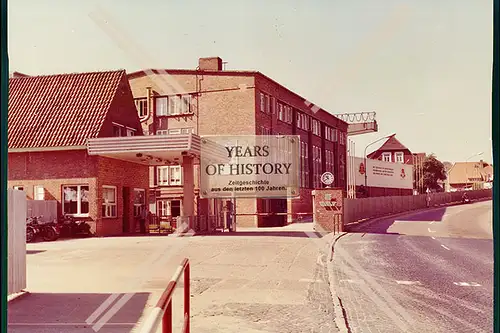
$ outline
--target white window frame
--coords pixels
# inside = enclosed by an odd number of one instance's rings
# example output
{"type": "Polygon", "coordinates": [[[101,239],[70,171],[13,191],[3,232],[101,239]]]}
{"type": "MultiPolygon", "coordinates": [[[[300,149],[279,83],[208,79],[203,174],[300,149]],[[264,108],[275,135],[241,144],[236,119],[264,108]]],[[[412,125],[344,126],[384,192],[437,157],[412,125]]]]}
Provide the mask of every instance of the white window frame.
{"type": "Polygon", "coordinates": [[[162,186],[181,186],[182,184],[183,177],[182,172],[182,168],[183,167],[174,165],[175,166],[159,166],[157,169],[157,185],[162,186]],[[178,170],[179,172],[179,178],[175,180],[172,176],[173,174],[173,170],[178,170]],[[166,170],[166,175],[167,179],[165,181],[164,177],[164,174],[162,174],[162,170],[166,170]]]}
{"type": "Polygon", "coordinates": [[[404,163],[404,152],[396,152],[395,155],[395,162],[398,163],[404,163]]]}
{"type": "Polygon", "coordinates": [[[181,98],[180,113],[183,114],[191,114],[191,108],[192,96],[189,94],[185,95],[182,95],[181,98]]]}
{"type": "Polygon", "coordinates": [[[182,133],[182,132],[181,128],[176,128],[174,129],[168,129],[168,131],[167,131],[169,135],[178,135],[182,133]]]}
{"type": "Polygon", "coordinates": [[[118,214],[117,209],[117,187],[115,186],[108,185],[104,185],[102,186],[103,194],[105,189],[110,189],[114,191],[114,202],[104,202],[104,197],[103,199],[102,206],[106,207],[105,208],[105,212],[102,217],[103,218],[117,218],[118,214]],[[112,210],[114,206],[114,212],[113,214],[112,210]]]}
{"type": "Polygon", "coordinates": [[[392,154],[389,152],[383,152],[381,156],[382,160],[382,161],[387,162],[392,162],[392,154]]]}
{"type": "Polygon", "coordinates": [[[44,200],[45,198],[45,189],[43,185],[36,185],[34,186],[33,199],[36,200],[44,200]],[[41,188],[41,193],[39,192],[40,190],[41,188]]]}
{"type": "Polygon", "coordinates": [[[262,92],[260,92],[260,111],[265,113],[266,112],[265,107],[265,94],[262,92]]]}
{"type": "Polygon", "coordinates": [[[142,210],[146,208],[146,195],[145,197],[146,192],[145,189],[137,188],[135,188],[133,189],[134,193],[134,216],[139,216],[142,210]],[[135,192],[142,192],[143,194],[144,202],[139,204],[136,204],[135,201],[135,192]],[[137,209],[137,213],[136,215],[136,211],[137,209]]]}
{"type": "Polygon", "coordinates": [[[155,103],[156,115],[159,116],[168,116],[169,114],[169,110],[170,104],[169,97],[165,96],[157,96],[159,97],[155,97],[155,103]]]}
{"type": "Polygon", "coordinates": [[[188,127],[190,128],[181,128],[181,133],[184,134],[194,134],[194,128],[192,127],[188,127]]]}
{"type": "Polygon", "coordinates": [[[132,128],[126,127],[126,128],[126,132],[127,136],[135,136],[136,131],[137,130],[132,128]]]}
{"type": "Polygon", "coordinates": [[[148,107],[148,103],[147,98],[139,98],[134,100],[135,103],[139,117],[139,118],[143,118],[147,117],[149,112],[148,107]]]}
{"type": "MultiPolygon", "coordinates": [[[[82,209],[81,208],[81,193],[82,187],[87,187],[90,192],[90,188],[89,184],[65,184],[63,185],[62,186],[62,211],[64,215],[65,208],[64,210],[65,201],[66,201],[64,189],[67,187],[77,187],[77,213],[73,214],[66,214],[76,217],[88,217],[90,212],[88,213],[81,213],[82,209]]],[[[90,209],[90,202],[89,204],[89,211],[90,209]]]]}

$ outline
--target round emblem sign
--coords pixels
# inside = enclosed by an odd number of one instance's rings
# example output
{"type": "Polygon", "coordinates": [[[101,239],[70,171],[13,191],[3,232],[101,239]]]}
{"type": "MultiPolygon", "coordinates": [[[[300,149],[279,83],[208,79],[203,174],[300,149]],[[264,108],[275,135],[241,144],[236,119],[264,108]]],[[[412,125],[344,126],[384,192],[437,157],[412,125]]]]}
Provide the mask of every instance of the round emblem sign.
{"type": "Polygon", "coordinates": [[[325,185],[331,185],[333,183],[334,179],[334,175],[330,172],[326,172],[321,175],[321,182],[325,185]]]}

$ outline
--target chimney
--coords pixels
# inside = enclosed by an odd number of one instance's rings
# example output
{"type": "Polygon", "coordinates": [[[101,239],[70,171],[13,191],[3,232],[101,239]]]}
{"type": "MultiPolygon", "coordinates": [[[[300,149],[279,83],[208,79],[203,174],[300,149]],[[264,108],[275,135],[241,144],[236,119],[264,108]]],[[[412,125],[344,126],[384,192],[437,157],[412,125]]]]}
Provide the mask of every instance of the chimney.
{"type": "Polygon", "coordinates": [[[207,57],[205,58],[199,58],[199,70],[206,71],[222,71],[223,67],[223,62],[221,58],[219,57],[207,57]]]}

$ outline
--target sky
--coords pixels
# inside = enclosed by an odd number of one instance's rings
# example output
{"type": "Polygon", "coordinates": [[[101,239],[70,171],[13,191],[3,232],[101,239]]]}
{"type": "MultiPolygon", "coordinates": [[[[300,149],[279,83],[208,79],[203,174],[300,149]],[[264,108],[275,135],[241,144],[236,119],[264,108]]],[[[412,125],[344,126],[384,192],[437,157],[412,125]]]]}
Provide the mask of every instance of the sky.
{"type": "Polygon", "coordinates": [[[392,133],[413,152],[435,153],[441,161],[492,160],[491,125],[492,1],[370,0],[255,0],[251,1],[221,0],[141,0],[17,0],[9,2],[9,50],[10,70],[32,75],[122,69],[130,72],[147,68],[196,68],[199,57],[220,56],[226,63],[226,69],[259,71],[333,114],[375,111],[380,131],[351,137],[355,144],[355,154],[361,157],[366,146],[374,141],[392,133]],[[109,32],[110,26],[117,28],[109,32]]]}

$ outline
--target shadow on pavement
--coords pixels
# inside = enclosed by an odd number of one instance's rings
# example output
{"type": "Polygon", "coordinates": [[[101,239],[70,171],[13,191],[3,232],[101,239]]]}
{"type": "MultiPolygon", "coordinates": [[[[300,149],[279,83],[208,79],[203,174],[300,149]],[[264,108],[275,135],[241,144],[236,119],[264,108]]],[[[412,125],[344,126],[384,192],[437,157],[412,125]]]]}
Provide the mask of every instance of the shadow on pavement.
{"type": "MultiPolygon", "coordinates": [[[[136,293],[120,308],[116,305],[124,294],[119,294],[117,298],[94,319],[89,321],[90,316],[106,301],[111,294],[85,293],[72,294],[50,293],[31,293],[12,301],[8,305],[8,319],[9,325],[8,332],[16,333],[27,332],[45,332],[49,333],[62,332],[74,333],[87,332],[97,332],[93,327],[97,322],[106,324],[98,331],[102,333],[111,332],[130,332],[139,321],[149,297],[149,293],[136,293]],[[103,316],[112,314],[111,309],[119,310],[108,320],[103,316]]],[[[63,279],[63,276],[57,278],[63,279]]]]}
{"type": "Polygon", "coordinates": [[[26,250],[26,254],[28,255],[32,254],[36,254],[46,252],[46,250],[26,250]]]}
{"type": "Polygon", "coordinates": [[[371,223],[371,220],[355,224],[345,226],[345,232],[356,233],[385,234],[400,235],[399,233],[388,232],[388,229],[397,221],[401,223],[441,222],[446,211],[446,206],[429,211],[425,211],[414,213],[409,212],[407,216],[384,218],[377,219],[377,222],[371,223]]]}

